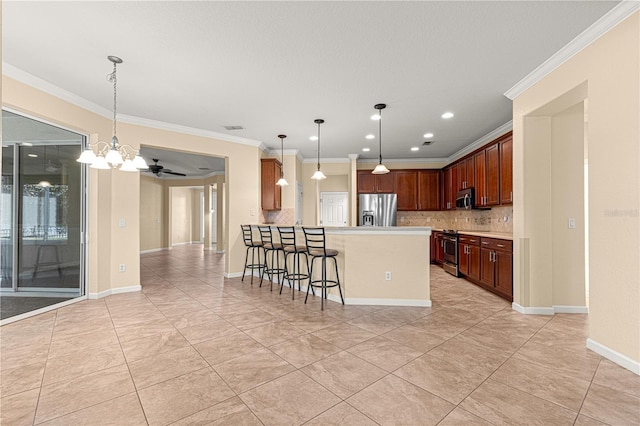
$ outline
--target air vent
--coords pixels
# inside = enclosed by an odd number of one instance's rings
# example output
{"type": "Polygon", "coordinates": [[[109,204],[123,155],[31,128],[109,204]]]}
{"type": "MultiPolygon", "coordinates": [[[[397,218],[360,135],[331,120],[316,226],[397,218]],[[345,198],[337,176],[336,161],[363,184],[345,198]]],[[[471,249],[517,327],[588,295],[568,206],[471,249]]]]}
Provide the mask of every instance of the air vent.
{"type": "Polygon", "coordinates": [[[210,168],[208,167],[198,167],[199,170],[210,170],[210,168]]]}
{"type": "Polygon", "coordinates": [[[224,126],[226,130],[242,130],[245,128],[242,126],[236,125],[232,125],[230,126],[224,126]]]}
{"type": "Polygon", "coordinates": [[[434,143],[434,141],[424,141],[422,145],[424,146],[428,146],[434,143]]]}

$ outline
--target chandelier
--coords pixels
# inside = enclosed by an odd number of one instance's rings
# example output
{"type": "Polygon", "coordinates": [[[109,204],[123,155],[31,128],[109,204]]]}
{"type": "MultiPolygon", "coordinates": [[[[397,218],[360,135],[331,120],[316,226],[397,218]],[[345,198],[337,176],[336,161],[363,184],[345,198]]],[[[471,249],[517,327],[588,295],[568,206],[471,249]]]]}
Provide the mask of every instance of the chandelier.
{"type": "Polygon", "coordinates": [[[107,80],[113,83],[113,136],[110,143],[105,141],[98,141],[87,146],[76,161],[90,165],[91,168],[102,169],[118,168],[119,170],[133,172],[148,168],[148,166],[143,158],[139,155],[139,151],[129,145],[120,144],[117,137],[117,89],[116,66],[124,61],[118,57],[114,56],[108,56],[107,59],[113,63],[113,72],[107,75],[107,80]]]}

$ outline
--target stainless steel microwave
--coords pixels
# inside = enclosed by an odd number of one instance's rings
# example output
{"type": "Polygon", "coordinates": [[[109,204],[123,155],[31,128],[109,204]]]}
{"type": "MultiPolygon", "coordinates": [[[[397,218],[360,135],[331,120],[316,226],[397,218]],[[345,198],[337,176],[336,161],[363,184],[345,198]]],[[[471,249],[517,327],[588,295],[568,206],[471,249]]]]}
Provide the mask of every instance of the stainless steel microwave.
{"type": "Polygon", "coordinates": [[[459,209],[469,210],[475,208],[475,192],[474,188],[469,188],[458,191],[456,197],[456,208],[459,209]]]}

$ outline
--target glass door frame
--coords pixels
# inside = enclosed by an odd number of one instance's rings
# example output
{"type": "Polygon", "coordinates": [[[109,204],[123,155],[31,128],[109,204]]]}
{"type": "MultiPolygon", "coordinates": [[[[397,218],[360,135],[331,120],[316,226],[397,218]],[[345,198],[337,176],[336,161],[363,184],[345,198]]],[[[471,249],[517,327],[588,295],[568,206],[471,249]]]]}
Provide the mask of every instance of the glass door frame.
{"type": "MultiPolygon", "coordinates": [[[[80,186],[81,190],[80,199],[80,252],[79,281],[77,289],[78,296],[66,301],[0,321],[1,324],[29,316],[50,310],[78,301],[87,299],[88,275],[88,246],[86,242],[88,223],[88,200],[89,176],[86,164],[82,164],[80,168],[80,186]]],[[[72,291],[62,288],[40,289],[42,288],[18,286],[19,260],[17,255],[19,238],[17,224],[19,220],[18,216],[20,212],[18,203],[19,165],[19,144],[15,143],[13,147],[13,188],[11,200],[12,204],[12,233],[11,237],[12,251],[12,284],[10,288],[0,289],[0,295],[6,296],[20,293],[32,295],[53,296],[61,296],[72,291]]],[[[61,143],[49,144],[32,142],[33,146],[79,145],[81,152],[87,145],[88,135],[78,131],[14,109],[2,106],[2,111],[6,111],[28,119],[78,134],[81,139],[80,144],[72,143],[61,143]]],[[[76,292],[75,286],[72,292],[76,292]]]]}

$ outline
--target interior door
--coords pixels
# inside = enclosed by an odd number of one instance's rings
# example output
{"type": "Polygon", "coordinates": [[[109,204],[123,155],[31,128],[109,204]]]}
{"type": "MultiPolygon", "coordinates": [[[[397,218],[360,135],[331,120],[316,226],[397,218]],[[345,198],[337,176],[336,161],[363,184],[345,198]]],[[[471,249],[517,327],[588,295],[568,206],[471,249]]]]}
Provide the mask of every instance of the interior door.
{"type": "Polygon", "coordinates": [[[344,192],[323,192],[320,194],[321,212],[320,222],[322,226],[347,226],[348,220],[348,193],[344,192]]]}

